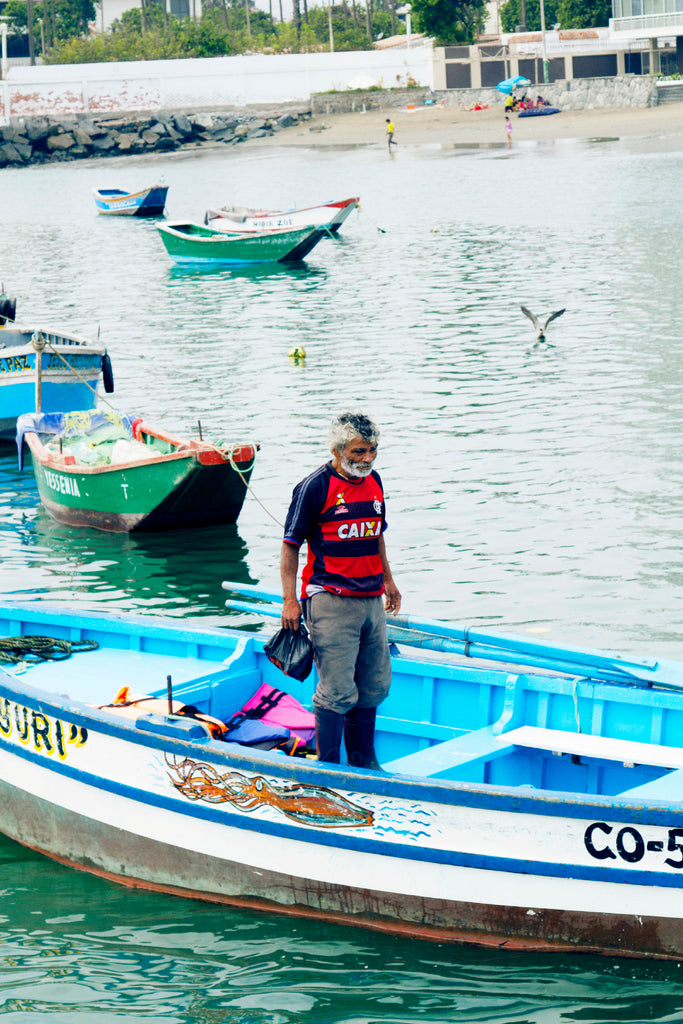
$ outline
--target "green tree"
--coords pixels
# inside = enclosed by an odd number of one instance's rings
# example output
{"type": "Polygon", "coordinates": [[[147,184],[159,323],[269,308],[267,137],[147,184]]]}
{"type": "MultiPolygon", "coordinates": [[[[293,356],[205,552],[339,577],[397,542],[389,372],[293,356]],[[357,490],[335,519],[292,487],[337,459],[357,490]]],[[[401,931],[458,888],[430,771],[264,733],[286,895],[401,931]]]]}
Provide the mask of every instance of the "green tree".
{"type": "MultiPolygon", "coordinates": [[[[84,35],[88,32],[88,23],[95,19],[96,12],[93,0],[50,0],[49,4],[34,0],[33,7],[33,25],[34,37],[38,42],[41,38],[40,25],[42,19],[44,26],[44,31],[48,48],[51,40],[65,40],[74,36],[84,35]]],[[[3,13],[6,18],[10,31],[18,35],[23,35],[28,31],[27,3],[23,0],[8,0],[3,13]]]]}
{"type": "MultiPolygon", "coordinates": [[[[521,0],[508,0],[500,9],[501,28],[505,32],[515,32],[517,27],[523,24],[522,17],[522,7],[521,0]]],[[[541,27],[540,6],[539,0],[526,0],[525,6],[526,16],[526,30],[531,31],[540,31],[541,27]]],[[[544,12],[546,29],[552,29],[553,25],[558,21],[557,10],[559,0],[544,0],[544,12]]]]}
{"type": "Polygon", "coordinates": [[[557,12],[557,19],[563,29],[575,29],[607,26],[612,15],[612,0],[559,0],[557,12]]]}
{"type": "MultiPolygon", "coordinates": [[[[372,39],[368,38],[366,17],[359,19],[358,23],[354,23],[345,4],[333,5],[332,14],[334,49],[338,51],[364,50],[372,48],[372,39]]],[[[321,49],[327,50],[329,46],[329,15],[327,6],[309,7],[308,25],[321,49]]],[[[373,40],[380,34],[391,35],[391,11],[375,8],[371,13],[371,26],[373,40]]]]}
{"type": "MultiPolygon", "coordinates": [[[[612,0],[544,0],[545,27],[551,30],[556,22],[564,29],[575,29],[606,26],[611,16],[612,0]]],[[[501,27],[504,32],[514,32],[517,26],[522,24],[521,0],[508,0],[500,9],[501,27]]],[[[526,0],[526,28],[530,31],[537,31],[541,30],[540,7],[540,0],[526,0]]]]}
{"type": "Polygon", "coordinates": [[[415,29],[435,37],[437,42],[442,45],[465,43],[472,43],[483,28],[486,13],[484,0],[412,0],[415,29]]]}

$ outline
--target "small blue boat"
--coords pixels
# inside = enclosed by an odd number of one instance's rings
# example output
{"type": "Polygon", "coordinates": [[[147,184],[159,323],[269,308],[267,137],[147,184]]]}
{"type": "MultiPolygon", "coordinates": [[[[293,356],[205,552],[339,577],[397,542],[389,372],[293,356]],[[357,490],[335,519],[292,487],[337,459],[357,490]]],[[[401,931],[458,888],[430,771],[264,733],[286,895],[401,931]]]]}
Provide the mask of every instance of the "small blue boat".
{"type": "Polygon", "coordinates": [[[561,112],[559,108],[547,106],[543,106],[539,107],[535,107],[521,110],[517,113],[519,118],[545,116],[556,114],[561,112]]]}
{"type": "MultiPolygon", "coordinates": [[[[376,750],[384,771],[320,762],[295,745],[279,746],[269,724],[270,750],[240,735],[244,710],[265,703],[270,719],[282,689],[309,710],[316,670],[303,682],[284,676],[264,654],[264,635],[232,629],[202,629],[174,620],[81,613],[40,603],[0,606],[0,832],[36,851],[114,883],[208,901],[349,924],[416,938],[509,950],[598,953],[619,956],[683,960],[683,664],[568,648],[441,623],[390,617],[393,677],[390,695],[379,710],[376,750]]],[[[258,610],[256,589],[225,582],[229,606],[258,610]]]]}
{"type": "Polygon", "coordinates": [[[95,408],[98,386],[101,382],[105,392],[112,393],[114,389],[112,366],[105,346],[74,335],[69,335],[22,325],[1,314],[3,307],[0,301],[0,442],[14,443],[16,438],[16,421],[21,414],[32,412],[53,413],[95,408]]]}
{"type": "Polygon", "coordinates": [[[117,189],[92,189],[98,213],[106,215],[135,216],[142,217],[162,215],[164,211],[168,190],[167,186],[158,185],[136,192],[127,192],[117,189]]]}

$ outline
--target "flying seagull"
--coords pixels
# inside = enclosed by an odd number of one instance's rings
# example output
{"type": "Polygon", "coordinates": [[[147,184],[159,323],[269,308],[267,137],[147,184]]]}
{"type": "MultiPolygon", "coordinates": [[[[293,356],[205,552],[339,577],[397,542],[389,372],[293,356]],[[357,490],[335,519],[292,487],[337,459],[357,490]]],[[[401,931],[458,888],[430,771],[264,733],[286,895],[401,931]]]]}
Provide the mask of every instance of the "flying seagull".
{"type": "Polygon", "coordinates": [[[545,332],[548,325],[551,321],[560,316],[565,312],[564,308],[554,312],[548,315],[543,324],[539,320],[528,308],[522,305],[520,308],[524,314],[532,323],[536,332],[537,342],[545,341],[545,332]]]}

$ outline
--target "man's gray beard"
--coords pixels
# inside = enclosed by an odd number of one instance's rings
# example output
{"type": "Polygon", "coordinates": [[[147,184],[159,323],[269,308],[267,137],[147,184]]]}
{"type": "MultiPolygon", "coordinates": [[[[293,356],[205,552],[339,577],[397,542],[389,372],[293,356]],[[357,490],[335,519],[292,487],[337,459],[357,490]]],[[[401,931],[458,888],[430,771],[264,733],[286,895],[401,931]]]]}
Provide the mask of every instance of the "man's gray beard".
{"type": "Polygon", "coordinates": [[[348,477],[365,478],[372,472],[372,465],[368,466],[356,463],[351,463],[345,455],[342,455],[340,461],[341,467],[348,477]]]}

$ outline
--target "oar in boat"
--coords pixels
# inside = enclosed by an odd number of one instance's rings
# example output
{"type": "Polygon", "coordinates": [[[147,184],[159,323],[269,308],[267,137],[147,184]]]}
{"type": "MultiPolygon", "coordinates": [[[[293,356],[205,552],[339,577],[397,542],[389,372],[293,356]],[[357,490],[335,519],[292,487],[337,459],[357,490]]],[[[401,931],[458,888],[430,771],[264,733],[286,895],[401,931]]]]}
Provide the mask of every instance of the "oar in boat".
{"type": "MultiPolygon", "coordinates": [[[[409,646],[485,660],[507,662],[559,672],[609,681],[681,686],[683,682],[667,678],[668,673],[657,674],[658,662],[631,661],[590,649],[585,651],[546,644],[518,636],[497,635],[433,620],[425,620],[400,615],[387,618],[389,640],[409,646]]],[[[245,603],[241,610],[278,616],[281,611],[279,595],[251,585],[222,582],[225,589],[250,596],[277,606],[273,611],[265,612],[265,606],[245,603]]]]}
{"type": "Polygon", "coordinates": [[[476,630],[469,627],[450,626],[446,623],[403,616],[397,616],[392,620],[394,625],[407,629],[455,640],[468,645],[479,644],[517,654],[528,654],[534,657],[547,657],[551,659],[564,661],[580,668],[584,666],[600,667],[626,675],[632,675],[643,679],[642,672],[654,672],[658,667],[658,662],[631,661],[588,649],[584,651],[545,644],[522,637],[510,635],[497,635],[476,630]]]}
{"type": "MultiPolygon", "coordinates": [[[[390,616],[387,620],[387,634],[390,641],[406,646],[448,654],[453,654],[485,661],[508,663],[570,675],[585,677],[607,682],[643,682],[649,685],[651,680],[638,678],[620,671],[620,667],[590,664],[584,661],[580,667],[575,662],[556,656],[540,655],[453,639],[419,630],[415,627],[405,628],[395,624],[390,616]]],[[[231,599],[224,602],[227,608],[261,615],[265,617],[280,618],[282,606],[274,603],[258,604],[231,599]]]]}
{"type": "Polygon", "coordinates": [[[228,599],[225,603],[225,607],[231,609],[259,614],[268,617],[281,617],[282,606],[270,605],[258,605],[241,601],[228,599]]]}
{"type": "Polygon", "coordinates": [[[263,601],[281,603],[281,595],[267,591],[258,586],[227,581],[222,581],[222,588],[229,591],[258,599],[263,601]]]}
{"type": "Polygon", "coordinates": [[[563,659],[559,653],[555,657],[475,643],[471,641],[462,641],[396,626],[388,618],[387,627],[389,639],[398,644],[449,654],[454,654],[483,661],[491,661],[528,667],[601,681],[650,686],[654,681],[666,686],[669,681],[633,675],[633,670],[622,671],[618,662],[610,666],[595,664],[584,660],[580,665],[575,661],[563,659]]]}

